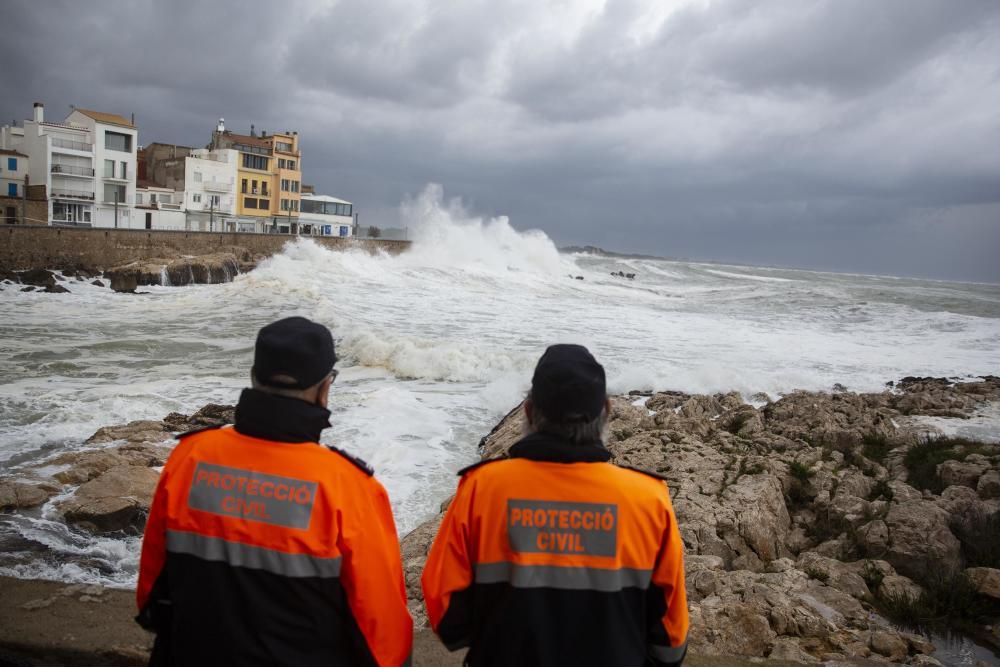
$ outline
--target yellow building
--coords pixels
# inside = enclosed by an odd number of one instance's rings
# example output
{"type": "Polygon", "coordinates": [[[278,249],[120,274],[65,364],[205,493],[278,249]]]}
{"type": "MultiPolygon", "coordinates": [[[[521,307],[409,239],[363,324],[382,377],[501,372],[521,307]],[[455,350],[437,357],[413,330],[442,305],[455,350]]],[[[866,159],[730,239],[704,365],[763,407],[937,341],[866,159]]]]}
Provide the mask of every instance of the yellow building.
{"type": "Polygon", "coordinates": [[[226,130],[221,120],[219,127],[213,135],[211,149],[227,148],[239,151],[240,157],[237,167],[236,198],[237,202],[236,213],[243,220],[253,220],[259,223],[256,231],[271,231],[294,234],[298,233],[298,217],[300,209],[301,169],[301,157],[297,132],[256,135],[252,125],[250,135],[242,135],[226,130]]]}

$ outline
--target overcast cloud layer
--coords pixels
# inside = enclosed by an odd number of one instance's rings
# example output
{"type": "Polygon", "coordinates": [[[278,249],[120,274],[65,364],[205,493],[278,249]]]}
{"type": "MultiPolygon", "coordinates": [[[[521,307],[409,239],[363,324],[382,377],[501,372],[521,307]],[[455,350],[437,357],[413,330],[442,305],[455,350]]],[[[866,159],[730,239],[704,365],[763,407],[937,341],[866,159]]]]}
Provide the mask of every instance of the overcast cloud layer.
{"type": "Polygon", "coordinates": [[[321,191],[354,201],[365,224],[397,225],[400,203],[434,181],[482,215],[507,214],[517,228],[541,228],[560,244],[584,244],[677,257],[980,281],[1000,282],[1000,3],[993,0],[792,0],[771,2],[634,0],[537,2],[524,0],[268,2],[9,0],[4,7],[4,37],[0,42],[0,120],[30,117],[32,101],[44,101],[49,120],[64,117],[70,104],[136,116],[141,143],[166,142],[203,146],[220,115],[231,129],[299,130],[303,140],[305,180],[321,191]]]}

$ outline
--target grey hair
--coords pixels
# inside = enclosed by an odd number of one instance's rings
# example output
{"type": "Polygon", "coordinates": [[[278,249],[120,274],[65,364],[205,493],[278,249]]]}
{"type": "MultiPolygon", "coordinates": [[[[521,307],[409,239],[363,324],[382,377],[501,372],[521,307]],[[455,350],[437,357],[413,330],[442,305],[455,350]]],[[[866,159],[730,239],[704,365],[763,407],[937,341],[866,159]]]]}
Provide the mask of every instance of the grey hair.
{"type": "Polygon", "coordinates": [[[603,443],[605,439],[608,416],[606,409],[602,409],[601,414],[596,418],[586,421],[557,422],[550,420],[534,403],[533,412],[533,424],[525,424],[528,431],[547,434],[562,438],[578,445],[603,443]]]}
{"type": "MultiPolygon", "coordinates": [[[[277,387],[260,382],[255,375],[251,372],[252,389],[268,394],[303,400],[308,400],[308,398],[322,382],[322,381],[316,385],[303,389],[277,387]]],[[[295,379],[289,376],[278,375],[273,378],[279,381],[286,380],[295,383],[295,379]]]]}

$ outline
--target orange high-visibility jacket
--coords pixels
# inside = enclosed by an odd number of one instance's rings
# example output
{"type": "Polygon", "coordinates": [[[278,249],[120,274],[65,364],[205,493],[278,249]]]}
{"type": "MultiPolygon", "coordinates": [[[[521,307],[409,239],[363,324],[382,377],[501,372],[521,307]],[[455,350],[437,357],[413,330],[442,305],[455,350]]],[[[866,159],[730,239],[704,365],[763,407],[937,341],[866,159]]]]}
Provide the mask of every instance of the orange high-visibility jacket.
{"type": "Polygon", "coordinates": [[[409,663],[412,641],[412,622],[407,609],[398,541],[387,493],[361,462],[313,442],[289,443],[250,437],[228,426],[182,436],[161,474],[145,532],[137,593],[140,622],[166,636],[170,664],[400,665],[409,663]]]}
{"type": "Polygon", "coordinates": [[[653,475],[608,464],[609,452],[599,445],[577,445],[536,433],[515,444],[508,459],[482,463],[465,471],[430,552],[422,579],[426,607],[432,627],[450,649],[471,646],[466,660],[472,665],[609,665],[680,664],[686,652],[688,613],[684,580],[683,549],[666,483],[653,475]]]}

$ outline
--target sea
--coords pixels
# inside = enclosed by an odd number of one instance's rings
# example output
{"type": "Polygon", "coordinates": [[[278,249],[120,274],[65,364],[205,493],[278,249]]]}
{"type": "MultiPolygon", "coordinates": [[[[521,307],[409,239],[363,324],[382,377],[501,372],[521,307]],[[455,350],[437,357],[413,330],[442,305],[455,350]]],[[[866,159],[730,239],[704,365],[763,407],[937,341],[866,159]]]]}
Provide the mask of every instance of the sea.
{"type": "MultiPolygon", "coordinates": [[[[268,321],[299,314],[327,324],[335,334],[340,373],[331,394],[332,426],[322,438],[369,461],[390,495],[400,535],[432,515],[456,487],[455,471],[477,460],[477,442],[526,394],[535,362],[548,345],[564,341],[585,344],[606,367],[610,392],[677,390],[695,393],[739,391],[748,400],[763,401],[797,389],[877,391],[906,375],[963,378],[1000,373],[1000,285],[990,285],[560,252],[544,232],[516,230],[508,219],[476,216],[433,187],[401,208],[413,245],[400,256],[330,251],[308,240],[290,240],[284,251],[228,284],[143,288],[132,296],[70,279],[70,294],[23,293],[20,286],[0,286],[0,477],[79,448],[99,427],[142,419],[161,419],[171,411],[191,413],[208,403],[233,403],[248,384],[255,333],[268,321]]],[[[58,522],[55,499],[40,509],[0,515],[0,574],[127,587],[135,584],[140,539],[133,536],[91,536],[58,522]]],[[[980,437],[1000,438],[1000,413],[984,414],[971,422],[980,437]]]]}

